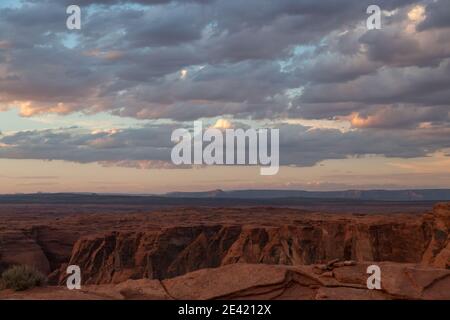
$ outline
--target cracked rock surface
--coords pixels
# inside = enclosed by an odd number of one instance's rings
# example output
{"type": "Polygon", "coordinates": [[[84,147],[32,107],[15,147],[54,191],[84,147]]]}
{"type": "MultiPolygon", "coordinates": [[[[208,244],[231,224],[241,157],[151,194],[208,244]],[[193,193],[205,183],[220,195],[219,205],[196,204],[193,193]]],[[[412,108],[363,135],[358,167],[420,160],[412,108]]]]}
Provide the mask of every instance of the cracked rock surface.
{"type": "MultiPolygon", "coordinates": [[[[33,266],[49,276],[51,288],[35,289],[31,296],[38,298],[40,294],[72,298],[157,299],[215,299],[219,298],[300,299],[370,298],[375,299],[403,298],[408,299],[448,299],[450,260],[450,203],[439,203],[432,210],[423,214],[329,214],[308,212],[297,209],[262,208],[176,208],[147,212],[114,214],[102,213],[77,213],[41,212],[0,212],[0,272],[15,263],[33,266]],[[84,291],[67,293],[65,289],[57,286],[65,285],[67,265],[77,265],[81,267],[84,291]],[[366,289],[366,267],[371,264],[378,264],[383,272],[383,289],[379,291],[366,289]]],[[[13,297],[21,297],[20,293],[9,293],[13,297]]]]}
{"type": "Polygon", "coordinates": [[[316,266],[290,266],[254,264],[233,264],[212,269],[204,269],[166,280],[152,280],[148,279],[128,280],[119,284],[91,285],[83,286],[81,290],[70,291],[63,287],[55,287],[37,288],[24,292],[15,293],[10,291],[0,292],[0,299],[74,299],[159,300],[175,299],[186,300],[232,299],[245,299],[268,300],[278,299],[291,300],[312,300],[343,299],[347,300],[400,299],[450,299],[450,270],[429,268],[425,268],[414,264],[407,264],[383,262],[378,264],[381,269],[381,290],[369,290],[366,285],[368,263],[361,263],[344,266],[333,267],[333,276],[319,274],[314,270],[316,266]]]}

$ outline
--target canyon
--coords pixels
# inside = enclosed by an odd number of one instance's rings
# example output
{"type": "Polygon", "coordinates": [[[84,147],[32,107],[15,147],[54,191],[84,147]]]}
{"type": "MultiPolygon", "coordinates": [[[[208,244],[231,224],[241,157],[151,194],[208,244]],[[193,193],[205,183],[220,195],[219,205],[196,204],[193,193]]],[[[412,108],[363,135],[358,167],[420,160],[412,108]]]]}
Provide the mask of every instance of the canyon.
{"type": "MultiPolygon", "coordinates": [[[[111,213],[99,212],[84,213],[68,212],[35,206],[15,211],[1,210],[0,235],[0,272],[12,265],[25,264],[33,266],[49,276],[49,285],[65,286],[67,265],[77,265],[81,267],[83,287],[91,290],[108,290],[120,292],[126,284],[139,287],[145,282],[144,291],[163,283],[206,277],[213,273],[222,278],[238,276],[244,284],[246,275],[283,273],[273,286],[279,288],[280,297],[289,297],[280,291],[298,285],[299,274],[309,279],[313,288],[308,298],[321,296],[320,292],[352,287],[349,283],[357,282],[359,290],[368,291],[361,287],[367,277],[364,267],[370,263],[385,264],[385,268],[397,274],[398,281],[412,281],[405,274],[414,273],[430,282],[425,285],[409,284],[402,287],[417,288],[409,292],[384,291],[384,297],[422,297],[426,288],[434,288],[433,297],[450,291],[449,275],[450,263],[450,203],[438,203],[433,209],[421,214],[413,213],[367,214],[355,213],[341,214],[314,212],[298,209],[262,207],[224,208],[180,207],[142,212],[111,213]],[[329,276],[332,270],[334,285],[319,279],[318,270],[329,276]],[[346,270],[347,274],[337,279],[335,269],[346,270]]],[[[225,279],[221,288],[230,294],[245,291],[252,292],[255,282],[243,289],[227,288],[225,279]]],[[[300,280],[301,291],[306,290],[300,280]]]]}

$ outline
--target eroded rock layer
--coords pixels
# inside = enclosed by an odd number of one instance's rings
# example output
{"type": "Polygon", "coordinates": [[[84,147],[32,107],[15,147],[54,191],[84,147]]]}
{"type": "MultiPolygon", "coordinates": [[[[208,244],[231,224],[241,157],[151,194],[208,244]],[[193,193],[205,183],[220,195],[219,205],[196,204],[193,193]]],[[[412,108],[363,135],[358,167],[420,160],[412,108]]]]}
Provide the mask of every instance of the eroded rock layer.
{"type": "Polygon", "coordinates": [[[13,215],[1,214],[0,229],[0,270],[14,264],[31,264],[49,275],[52,283],[64,283],[66,266],[72,263],[81,267],[83,284],[98,284],[119,283],[131,279],[167,279],[205,268],[214,268],[238,263],[298,266],[325,263],[335,259],[343,260],[409,263],[444,269],[449,268],[450,260],[449,236],[450,224],[450,204],[437,204],[433,211],[423,215],[413,214],[378,214],[374,215],[310,213],[293,209],[267,208],[217,209],[208,208],[198,209],[183,208],[135,214],[81,214],[60,215],[56,213],[43,215],[29,214],[13,215]]]}
{"type": "Polygon", "coordinates": [[[128,280],[119,284],[85,285],[79,290],[71,291],[64,287],[52,287],[38,288],[24,292],[0,291],[0,299],[43,299],[132,300],[207,300],[215,299],[286,300],[373,300],[396,299],[450,299],[450,270],[431,268],[413,264],[382,262],[378,264],[381,271],[381,290],[369,290],[366,285],[367,277],[366,271],[369,263],[357,263],[349,261],[325,265],[293,266],[271,265],[233,264],[213,269],[204,269],[166,280],[145,279],[135,280],[128,280]]]}

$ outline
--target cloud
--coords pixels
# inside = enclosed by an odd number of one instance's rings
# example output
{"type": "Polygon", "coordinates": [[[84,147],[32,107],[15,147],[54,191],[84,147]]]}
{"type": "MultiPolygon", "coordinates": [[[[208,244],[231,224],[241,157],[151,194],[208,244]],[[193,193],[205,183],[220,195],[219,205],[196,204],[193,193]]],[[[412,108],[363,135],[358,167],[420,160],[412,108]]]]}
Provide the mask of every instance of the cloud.
{"type": "Polygon", "coordinates": [[[450,16],[450,7],[447,1],[443,0],[437,0],[439,1],[434,1],[427,4],[426,9],[426,16],[424,20],[418,25],[418,30],[421,31],[434,28],[450,28],[450,21],[448,17],[450,16]]]}
{"type": "MultiPolygon", "coordinates": [[[[98,163],[104,167],[116,167],[131,168],[143,170],[154,169],[171,169],[180,168],[180,167],[173,165],[170,161],[154,160],[120,160],[116,161],[101,161],[98,163]]],[[[181,168],[186,168],[186,166],[181,168]]]]}
{"type": "Polygon", "coordinates": [[[230,129],[234,127],[231,121],[227,119],[218,119],[214,125],[213,128],[220,129],[230,129]]]}
{"type": "MultiPolygon", "coordinates": [[[[450,118],[448,113],[449,107],[448,102],[450,98],[450,59],[445,59],[437,67],[418,67],[414,66],[402,68],[383,69],[375,73],[362,76],[356,79],[347,82],[331,83],[322,83],[306,87],[302,96],[297,99],[296,108],[292,108],[291,113],[308,118],[341,118],[345,116],[353,117],[356,113],[364,116],[361,118],[369,119],[365,126],[372,124],[377,127],[418,126],[421,122],[428,121],[439,123],[443,122],[448,123],[450,118]],[[387,121],[382,123],[382,119],[387,121]]],[[[357,124],[361,122],[353,122],[357,124]]]]}
{"type": "MultiPolygon", "coordinates": [[[[143,119],[169,119],[180,122],[172,125],[152,125],[106,132],[90,132],[80,128],[18,132],[0,137],[0,158],[58,160],[137,168],[170,168],[170,134],[173,128],[200,118],[230,119],[234,125],[243,119],[260,120],[281,128],[281,160],[284,165],[311,166],[323,160],[365,156],[372,154],[406,158],[421,157],[449,147],[450,97],[450,33],[446,1],[411,0],[377,1],[383,10],[382,30],[365,29],[366,7],[374,2],[367,0],[317,1],[310,0],[144,1],[95,0],[78,2],[83,11],[81,31],[68,31],[65,26],[67,1],[48,0],[44,1],[25,0],[18,8],[0,8],[0,111],[18,107],[22,116],[31,117],[50,113],[59,114],[108,112],[116,116],[143,119]],[[281,118],[348,121],[353,129],[344,132],[334,129],[320,129],[280,123],[281,118]]],[[[217,125],[229,126],[224,122],[217,125]]]]}
{"type": "Polygon", "coordinates": [[[111,132],[102,131],[92,133],[80,128],[70,128],[57,130],[23,131],[1,137],[0,157],[10,159],[31,159],[54,160],[63,160],[82,163],[109,161],[144,160],[153,160],[157,161],[170,159],[171,142],[165,138],[170,136],[172,126],[153,126],[144,128],[119,130],[111,132]]]}
{"type": "Polygon", "coordinates": [[[450,117],[450,113],[447,107],[442,107],[438,108],[434,107],[422,107],[401,105],[399,106],[378,106],[374,107],[374,110],[369,110],[367,115],[357,112],[353,113],[349,116],[337,117],[338,119],[347,120],[351,123],[354,128],[398,128],[413,127],[420,123],[422,126],[428,123],[446,122],[450,117]]]}
{"type": "MultiPolygon", "coordinates": [[[[446,45],[449,35],[448,29],[426,28],[419,32],[407,29],[409,13],[419,4],[425,9],[427,19],[437,10],[426,1],[400,0],[378,2],[384,10],[398,13],[383,18],[383,29],[378,32],[367,32],[363,27],[367,15],[365,10],[371,1],[352,0],[334,1],[287,0],[209,1],[125,1],[111,0],[78,2],[83,8],[82,30],[78,31],[65,30],[65,7],[69,2],[52,0],[42,1],[27,0],[21,7],[0,9],[0,53],[0,93],[3,106],[19,106],[24,117],[48,113],[65,114],[80,111],[88,113],[106,111],[117,115],[137,118],[186,120],[227,115],[244,118],[275,118],[291,116],[321,116],[319,112],[305,110],[324,102],[314,96],[330,88],[327,117],[342,115],[342,106],[334,108],[332,104],[339,104],[343,98],[332,98],[331,94],[340,95],[336,87],[361,83],[363,93],[373,84],[362,79],[380,74],[384,76],[373,81],[395,82],[383,74],[405,73],[403,69],[429,67],[432,76],[440,73],[439,67],[450,54],[446,45]],[[302,89],[303,98],[293,97],[288,93],[302,89]],[[305,54],[306,48],[312,48],[311,54],[305,54]],[[179,76],[183,69],[188,76],[179,76]]],[[[347,116],[373,104],[371,95],[367,95],[367,101],[360,97],[345,99],[347,116]]],[[[398,104],[406,102],[394,95],[387,103],[398,104]]],[[[447,98],[447,89],[435,95],[442,101],[447,98]]],[[[447,82],[443,79],[434,86],[442,88],[447,82]]],[[[402,82],[415,81],[402,74],[402,82]]],[[[428,90],[425,83],[418,91],[428,90]]]]}
{"type": "MultiPolygon", "coordinates": [[[[0,137],[0,158],[7,159],[24,159],[61,160],[82,163],[88,163],[97,162],[104,166],[115,166],[145,169],[153,168],[168,169],[174,168],[170,159],[170,154],[174,144],[170,141],[171,133],[178,126],[174,125],[153,125],[139,128],[132,128],[108,131],[91,132],[78,128],[70,128],[55,130],[46,130],[24,131],[6,135],[0,137]]],[[[280,129],[280,160],[282,165],[303,166],[312,166],[324,160],[331,159],[345,159],[351,157],[362,157],[370,155],[380,155],[388,157],[410,158],[423,157],[446,148],[450,148],[450,127],[425,127],[420,129],[388,130],[381,131],[373,129],[342,131],[335,129],[316,129],[300,125],[278,123],[276,127],[280,129]]]]}

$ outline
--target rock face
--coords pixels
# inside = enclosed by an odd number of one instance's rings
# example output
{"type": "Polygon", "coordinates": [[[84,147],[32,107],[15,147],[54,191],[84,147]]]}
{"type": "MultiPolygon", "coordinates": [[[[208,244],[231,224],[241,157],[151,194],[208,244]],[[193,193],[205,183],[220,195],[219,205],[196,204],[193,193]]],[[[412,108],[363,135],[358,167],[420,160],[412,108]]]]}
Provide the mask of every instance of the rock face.
{"type": "Polygon", "coordinates": [[[433,213],[425,215],[424,219],[428,230],[431,230],[431,238],[428,246],[423,256],[422,262],[436,267],[446,268],[450,269],[450,203],[439,203],[434,208],[433,213]]]}
{"type": "Polygon", "coordinates": [[[197,299],[201,300],[216,299],[299,299],[303,300],[342,299],[450,299],[450,292],[444,288],[450,288],[450,270],[431,269],[409,264],[380,263],[382,290],[368,290],[366,282],[368,276],[366,272],[369,263],[346,265],[330,266],[331,271],[317,273],[315,266],[276,266],[236,264],[214,269],[201,270],[173,279],[163,280],[162,284],[172,299],[197,299]]]}
{"type": "Polygon", "coordinates": [[[378,263],[381,270],[381,290],[369,290],[366,284],[367,276],[366,271],[369,263],[338,262],[326,266],[326,271],[320,272],[323,266],[301,266],[233,264],[214,269],[203,269],[174,278],[163,280],[128,280],[119,284],[87,285],[78,290],[71,291],[63,287],[39,288],[19,293],[0,291],[0,298],[19,299],[79,299],[102,300],[106,299],[127,300],[209,300],[213,299],[288,300],[372,300],[395,299],[450,299],[450,270],[427,268],[418,265],[384,262],[378,263]]]}
{"type": "Polygon", "coordinates": [[[48,259],[42,249],[36,241],[20,231],[4,231],[0,236],[0,273],[10,265],[19,264],[31,265],[38,269],[44,273],[50,272],[50,267],[48,259]]]}
{"type": "Polygon", "coordinates": [[[381,214],[371,215],[311,213],[294,209],[268,208],[217,209],[211,208],[176,208],[159,212],[131,214],[74,214],[66,215],[50,214],[44,215],[32,214],[6,215],[0,212],[0,271],[13,264],[26,264],[31,265],[50,275],[51,284],[64,284],[66,275],[65,271],[68,264],[81,266],[83,284],[117,284],[132,279],[150,279],[159,280],[170,279],[201,269],[222,267],[235,264],[261,264],[299,267],[325,263],[334,260],[352,260],[362,263],[369,261],[419,264],[431,268],[449,269],[450,256],[449,240],[450,228],[450,204],[437,204],[433,211],[423,215],[413,214],[381,214]]]}
{"type": "Polygon", "coordinates": [[[32,266],[46,274],[60,267],[62,263],[67,262],[70,258],[73,245],[80,236],[75,233],[66,232],[59,229],[48,226],[42,226],[40,225],[23,228],[16,230],[0,231],[0,273],[9,266],[23,264],[32,266]]]}
{"type": "MultiPolygon", "coordinates": [[[[211,225],[167,228],[149,232],[113,232],[93,237],[83,237],[76,242],[69,263],[80,266],[83,271],[84,284],[94,284],[118,283],[129,279],[164,279],[171,278],[204,268],[211,268],[238,263],[283,265],[296,266],[328,262],[334,259],[363,261],[389,261],[403,263],[418,263],[440,268],[448,268],[450,259],[449,250],[449,219],[450,209],[448,204],[438,204],[432,213],[417,218],[391,221],[378,217],[372,217],[368,220],[362,218],[322,220],[300,219],[289,225],[260,227],[256,226],[239,226],[211,225]]],[[[63,268],[58,281],[62,284],[65,280],[65,273],[63,268]]]]}
{"type": "Polygon", "coordinates": [[[83,238],[76,242],[69,264],[82,267],[85,284],[117,283],[129,279],[147,278],[152,279],[163,279],[170,278],[203,268],[211,268],[234,263],[253,263],[292,265],[306,265],[325,262],[335,259],[369,261],[419,262],[425,249],[426,239],[420,225],[377,225],[347,226],[343,224],[329,224],[324,223],[316,226],[309,225],[270,227],[203,226],[165,229],[157,232],[130,233],[114,232],[101,236],[83,238]]]}

